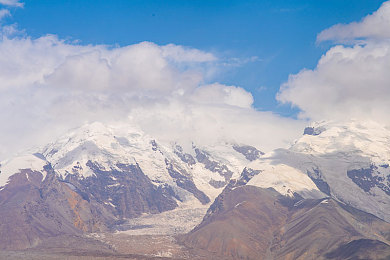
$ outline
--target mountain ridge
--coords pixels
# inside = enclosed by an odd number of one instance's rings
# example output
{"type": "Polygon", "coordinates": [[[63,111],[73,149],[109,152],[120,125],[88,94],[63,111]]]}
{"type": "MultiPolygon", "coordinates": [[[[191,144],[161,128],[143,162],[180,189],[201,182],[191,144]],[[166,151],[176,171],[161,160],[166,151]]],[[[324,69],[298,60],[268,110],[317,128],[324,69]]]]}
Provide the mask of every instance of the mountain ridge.
{"type": "MultiPolygon", "coordinates": [[[[282,148],[265,153],[252,146],[228,142],[203,146],[194,144],[183,146],[176,142],[161,142],[133,126],[126,127],[110,126],[99,123],[88,124],[73,130],[40,149],[2,162],[0,168],[0,205],[5,205],[0,210],[5,219],[10,219],[6,212],[18,212],[25,210],[33,218],[40,218],[41,211],[34,211],[25,205],[38,202],[43,212],[49,210],[52,221],[68,227],[65,234],[71,236],[83,236],[91,232],[120,234],[129,236],[150,235],[163,235],[174,236],[188,233],[182,241],[186,248],[194,248],[195,255],[213,252],[220,256],[258,258],[257,250],[271,259],[277,257],[284,258],[305,259],[298,250],[307,250],[322,257],[339,257],[343,248],[350,250],[359,245],[388,252],[389,240],[385,235],[373,236],[372,231],[385,232],[389,220],[390,200],[389,190],[390,184],[390,148],[386,145],[390,139],[390,130],[375,123],[353,121],[347,124],[336,122],[314,123],[303,130],[303,135],[289,148],[282,148]],[[325,217],[338,216],[320,224],[327,232],[326,239],[339,232],[347,237],[341,244],[333,242],[326,252],[318,253],[323,246],[320,241],[313,249],[307,245],[317,231],[303,233],[294,227],[297,220],[312,226],[310,218],[304,217],[307,211],[299,208],[299,203],[316,212],[314,202],[321,205],[318,214],[325,217]],[[226,247],[223,235],[212,228],[220,217],[237,219],[236,234],[227,235],[236,242],[226,247]],[[275,238],[273,242],[252,233],[255,229],[262,233],[269,223],[256,221],[260,217],[278,222],[268,233],[275,238]],[[247,196],[250,202],[241,201],[227,207],[233,215],[227,213],[221,197],[236,194],[232,200],[247,196]],[[210,234],[214,243],[211,247],[204,241],[204,234],[210,234]],[[33,195],[12,187],[21,184],[29,189],[33,195]],[[324,209],[327,200],[333,205],[329,210],[324,209]],[[51,201],[44,199],[49,190],[51,195],[51,201]],[[383,220],[369,221],[371,215],[383,220]],[[360,231],[359,236],[352,232],[357,226],[360,231]],[[237,220],[239,215],[248,221],[237,220]],[[246,240],[251,237],[256,239],[251,242],[246,240]],[[258,239],[260,244],[250,244],[258,239]],[[302,234],[297,241],[295,234],[302,234]],[[336,226],[326,226],[332,223],[336,226]]],[[[26,227],[28,238],[19,241],[16,235],[3,243],[10,248],[23,249],[37,246],[48,236],[58,235],[64,232],[59,226],[49,225],[50,232],[45,232],[45,227],[33,229],[42,225],[27,218],[16,218],[13,224],[26,227]],[[18,241],[14,248],[11,241],[18,241]]],[[[8,229],[3,225],[3,233],[8,229]]]]}

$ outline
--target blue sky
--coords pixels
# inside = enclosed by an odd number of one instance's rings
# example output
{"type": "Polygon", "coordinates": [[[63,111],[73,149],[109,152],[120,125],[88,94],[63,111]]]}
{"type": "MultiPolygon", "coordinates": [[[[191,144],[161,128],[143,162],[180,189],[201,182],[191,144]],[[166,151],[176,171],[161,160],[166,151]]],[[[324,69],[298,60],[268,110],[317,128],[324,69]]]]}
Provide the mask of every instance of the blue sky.
{"type": "Polygon", "coordinates": [[[255,100],[254,105],[257,109],[273,111],[285,116],[294,115],[296,111],[287,106],[280,106],[274,97],[282,83],[287,80],[289,74],[294,74],[304,68],[314,68],[317,62],[330,46],[325,43],[315,44],[316,35],[323,30],[337,23],[347,23],[358,20],[379,8],[383,0],[314,0],[298,1],[294,0],[252,1],[201,1],[163,0],[165,1],[123,0],[108,1],[104,0],[55,0],[26,0],[23,8],[11,9],[12,17],[7,18],[6,23],[17,23],[19,28],[25,30],[27,34],[33,37],[39,37],[46,34],[57,34],[61,39],[80,40],[82,44],[105,44],[122,46],[145,41],[149,41],[162,45],[170,43],[192,47],[215,53],[221,58],[229,60],[235,58],[245,61],[253,57],[259,57],[239,67],[233,67],[218,76],[216,80],[222,83],[240,86],[251,92],[255,100]]]}

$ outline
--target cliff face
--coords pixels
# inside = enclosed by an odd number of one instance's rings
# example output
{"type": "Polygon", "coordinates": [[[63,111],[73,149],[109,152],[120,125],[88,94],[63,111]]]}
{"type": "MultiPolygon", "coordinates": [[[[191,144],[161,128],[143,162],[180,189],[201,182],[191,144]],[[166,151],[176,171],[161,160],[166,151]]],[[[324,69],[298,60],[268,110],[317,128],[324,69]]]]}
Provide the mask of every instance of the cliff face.
{"type": "Polygon", "coordinates": [[[103,206],[114,215],[120,219],[137,217],[143,213],[150,213],[155,214],[174,209],[178,206],[172,188],[166,185],[155,186],[147,176],[143,172],[138,165],[126,165],[122,164],[118,165],[119,170],[102,170],[95,164],[90,161],[88,164],[95,174],[87,178],[78,178],[79,176],[68,175],[65,181],[73,186],[83,194],[87,200],[95,200],[103,206]]]}

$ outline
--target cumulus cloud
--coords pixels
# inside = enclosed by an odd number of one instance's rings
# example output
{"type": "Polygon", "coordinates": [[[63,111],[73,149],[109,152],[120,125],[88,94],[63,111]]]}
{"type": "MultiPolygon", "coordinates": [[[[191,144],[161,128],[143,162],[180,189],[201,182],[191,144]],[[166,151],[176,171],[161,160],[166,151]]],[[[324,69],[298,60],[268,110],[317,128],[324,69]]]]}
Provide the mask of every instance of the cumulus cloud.
{"type": "Polygon", "coordinates": [[[383,122],[390,123],[388,115],[390,108],[390,76],[389,72],[390,64],[390,2],[385,2],[377,12],[364,18],[361,22],[347,25],[338,25],[326,30],[319,34],[319,40],[357,40],[362,37],[366,38],[364,43],[357,43],[353,46],[339,45],[332,47],[319,61],[315,69],[311,70],[305,69],[295,75],[291,75],[286,83],[281,86],[277,99],[283,103],[289,103],[301,109],[301,116],[316,120],[329,119],[347,120],[353,118],[364,120],[371,119],[383,122]]]}
{"type": "Polygon", "coordinates": [[[14,7],[23,7],[24,5],[24,3],[23,3],[18,0],[0,0],[0,4],[2,5],[14,7]]]}
{"type": "MultiPolygon", "coordinates": [[[[69,56],[51,74],[46,76],[46,83],[57,87],[73,89],[86,89],[100,91],[105,90],[111,90],[124,91],[129,94],[138,95],[159,96],[170,93],[174,91],[184,91],[188,88],[192,88],[199,83],[201,78],[196,71],[188,70],[179,72],[169,61],[170,56],[166,54],[164,48],[148,42],[138,44],[114,49],[109,49],[102,47],[96,47],[90,46],[86,51],[69,56]]],[[[176,52],[173,58],[176,59],[176,52]]],[[[178,49],[183,49],[179,45],[178,49]]]]}
{"type": "Polygon", "coordinates": [[[338,24],[331,27],[323,31],[318,35],[317,40],[319,42],[328,40],[337,41],[349,41],[357,39],[385,39],[390,38],[390,1],[388,1],[383,3],[381,7],[377,11],[372,14],[367,16],[358,22],[353,22],[349,24],[338,24]]]}
{"type": "Polygon", "coordinates": [[[292,119],[282,118],[269,112],[258,112],[252,106],[253,98],[250,93],[239,87],[220,84],[206,84],[206,78],[218,67],[217,57],[213,54],[190,48],[171,44],[162,46],[147,42],[121,47],[98,45],[83,45],[65,42],[52,35],[34,39],[24,36],[10,36],[3,32],[3,38],[0,42],[0,118],[2,124],[0,131],[0,157],[3,158],[14,152],[32,145],[42,145],[69,129],[87,122],[100,121],[106,123],[125,121],[139,125],[145,131],[159,138],[169,141],[180,140],[184,142],[211,143],[224,140],[251,144],[265,150],[285,145],[301,133],[303,123],[292,119]]]}
{"type": "Polygon", "coordinates": [[[353,117],[358,118],[370,118],[377,119],[388,118],[388,111],[390,111],[390,77],[389,73],[390,63],[390,45],[387,43],[373,43],[363,46],[358,45],[351,47],[337,46],[330,49],[320,60],[314,70],[304,70],[297,74],[290,76],[288,81],[282,86],[277,99],[285,103],[289,103],[300,108],[303,116],[316,120],[337,118],[340,119],[353,117]]]}

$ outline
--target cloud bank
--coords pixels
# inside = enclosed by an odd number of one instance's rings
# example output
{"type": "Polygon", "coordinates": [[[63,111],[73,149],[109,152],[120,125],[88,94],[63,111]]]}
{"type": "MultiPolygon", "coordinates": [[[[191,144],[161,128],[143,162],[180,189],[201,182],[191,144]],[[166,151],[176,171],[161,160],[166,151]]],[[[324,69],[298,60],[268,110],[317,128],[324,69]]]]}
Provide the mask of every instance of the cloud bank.
{"type": "Polygon", "coordinates": [[[352,118],[360,120],[374,120],[390,124],[390,119],[388,115],[390,107],[390,1],[383,4],[378,11],[366,17],[359,22],[345,25],[336,25],[318,34],[318,41],[331,40],[338,42],[348,41],[349,45],[337,45],[333,47],[322,56],[314,70],[305,69],[294,75],[290,75],[288,81],[282,85],[277,97],[280,102],[290,104],[301,109],[300,117],[315,120],[348,120],[352,118]]]}
{"type": "Polygon", "coordinates": [[[42,145],[71,128],[76,127],[88,122],[99,121],[106,123],[114,123],[121,121],[139,125],[146,132],[160,139],[171,141],[194,142],[208,144],[224,141],[252,144],[264,150],[286,145],[302,132],[303,123],[292,119],[282,118],[270,112],[256,111],[252,106],[253,96],[243,88],[216,83],[207,83],[214,71],[218,71],[218,59],[215,55],[195,49],[171,44],[162,46],[147,42],[121,47],[98,45],[84,45],[62,41],[55,36],[49,35],[34,39],[24,35],[10,35],[16,29],[4,27],[0,47],[0,119],[2,123],[0,130],[0,158],[8,157],[18,150],[34,145],[42,145]]]}

